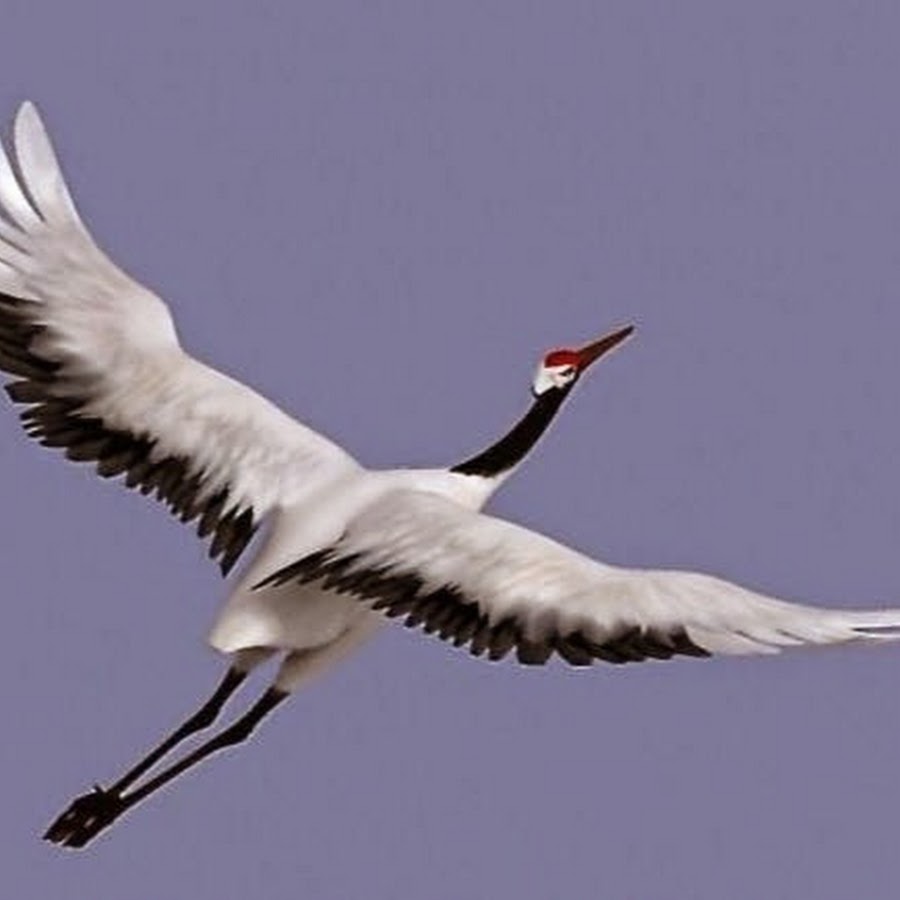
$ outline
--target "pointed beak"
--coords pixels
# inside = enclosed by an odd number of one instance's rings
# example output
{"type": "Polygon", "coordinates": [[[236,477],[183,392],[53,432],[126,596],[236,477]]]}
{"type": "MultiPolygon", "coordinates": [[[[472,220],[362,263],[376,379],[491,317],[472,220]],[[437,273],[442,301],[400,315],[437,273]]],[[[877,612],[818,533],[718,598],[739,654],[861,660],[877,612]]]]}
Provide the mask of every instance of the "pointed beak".
{"type": "Polygon", "coordinates": [[[634,326],[631,325],[611,333],[582,348],[578,352],[579,360],[578,364],[579,374],[588,368],[591,364],[626,340],[634,332],[634,326]]]}

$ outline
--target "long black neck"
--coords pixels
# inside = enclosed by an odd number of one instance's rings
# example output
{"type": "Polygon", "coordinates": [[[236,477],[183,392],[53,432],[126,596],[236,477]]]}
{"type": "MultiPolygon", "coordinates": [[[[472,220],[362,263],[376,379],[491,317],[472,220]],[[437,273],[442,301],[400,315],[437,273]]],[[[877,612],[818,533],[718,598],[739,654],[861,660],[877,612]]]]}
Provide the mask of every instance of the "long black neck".
{"type": "Polygon", "coordinates": [[[451,471],[463,474],[493,477],[509,470],[521,462],[550,424],[569,392],[568,388],[561,389],[553,388],[538,397],[524,416],[505,436],[477,455],[453,467],[451,471]]]}

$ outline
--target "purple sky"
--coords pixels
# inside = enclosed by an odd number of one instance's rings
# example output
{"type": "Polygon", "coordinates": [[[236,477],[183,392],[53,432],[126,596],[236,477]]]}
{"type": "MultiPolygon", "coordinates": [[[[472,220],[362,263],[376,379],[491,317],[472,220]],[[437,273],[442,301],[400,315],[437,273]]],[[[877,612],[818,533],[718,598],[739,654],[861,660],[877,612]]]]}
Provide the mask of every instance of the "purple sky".
{"type": "MultiPolygon", "coordinates": [[[[492,508],[614,563],[698,567],[789,598],[853,606],[900,603],[900,426],[900,248],[899,10],[895,3],[772,2],[394,3],[4,2],[0,114],[7,122],[24,96],[42,106],[84,215],[109,253],[171,301],[186,345],[320,427],[370,465],[451,463],[485,444],[522,411],[538,354],[634,320],[638,338],[582,385],[549,437],[492,508]]],[[[255,741],[142,808],[78,858],[36,838],[70,797],[118,773],[212,688],[221,666],[203,640],[224,590],[200,543],[153,505],[27,443],[7,408],[0,423],[4,516],[0,871],[15,900],[56,898],[491,898],[607,897],[639,900],[896,897],[900,649],[837,649],[764,660],[684,662],[579,671],[492,666],[402,629],[392,630],[277,714],[255,741]]]]}

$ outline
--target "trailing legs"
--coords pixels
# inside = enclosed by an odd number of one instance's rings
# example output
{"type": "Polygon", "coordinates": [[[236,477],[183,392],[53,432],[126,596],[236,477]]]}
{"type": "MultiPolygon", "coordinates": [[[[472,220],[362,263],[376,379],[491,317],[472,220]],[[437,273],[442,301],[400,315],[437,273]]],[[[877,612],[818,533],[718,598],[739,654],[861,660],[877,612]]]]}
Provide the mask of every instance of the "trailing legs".
{"type": "Polygon", "coordinates": [[[77,841],[84,836],[86,827],[104,827],[123,811],[124,792],[181,743],[191,736],[211,726],[217,719],[226,703],[246,679],[250,671],[271,655],[271,650],[253,649],[235,654],[229,667],[213,693],[196,712],[191,715],[107,789],[97,786],[89,793],[76,798],[45,832],[44,839],[66,846],[83,846],[77,841]]]}
{"type": "Polygon", "coordinates": [[[173,764],[135,787],[134,783],[184,738],[211,724],[228,698],[243,681],[250,669],[269,656],[272,651],[259,649],[256,656],[235,657],[235,663],[208,701],[192,716],[108,789],[98,786],[90,793],[76,798],[48,829],[44,837],[53,843],[72,848],[82,848],[124,813],[145,800],[161,788],[220,751],[246,741],[261,721],[301,685],[328,667],[367,639],[382,622],[372,615],[364,617],[329,643],[318,647],[289,652],[284,658],[274,681],[244,714],[173,764]]]}

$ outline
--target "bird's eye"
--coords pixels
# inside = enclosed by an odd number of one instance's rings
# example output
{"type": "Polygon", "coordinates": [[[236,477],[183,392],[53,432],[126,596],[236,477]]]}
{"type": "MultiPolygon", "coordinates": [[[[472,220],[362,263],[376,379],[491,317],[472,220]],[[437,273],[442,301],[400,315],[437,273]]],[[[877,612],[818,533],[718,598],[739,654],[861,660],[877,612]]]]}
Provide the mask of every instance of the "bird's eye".
{"type": "Polygon", "coordinates": [[[569,378],[574,376],[576,372],[576,368],[573,366],[567,366],[561,371],[561,375],[566,378],[569,378]]]}

